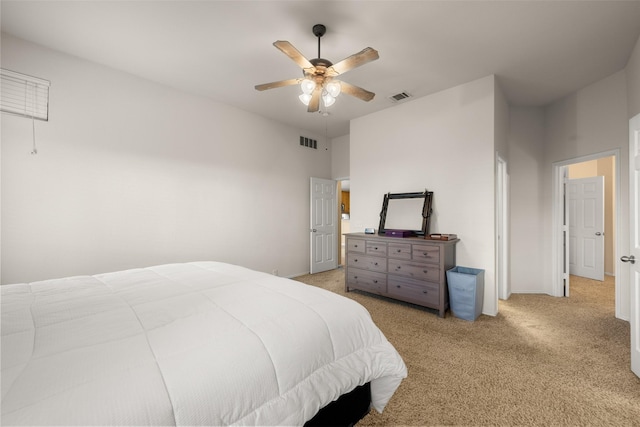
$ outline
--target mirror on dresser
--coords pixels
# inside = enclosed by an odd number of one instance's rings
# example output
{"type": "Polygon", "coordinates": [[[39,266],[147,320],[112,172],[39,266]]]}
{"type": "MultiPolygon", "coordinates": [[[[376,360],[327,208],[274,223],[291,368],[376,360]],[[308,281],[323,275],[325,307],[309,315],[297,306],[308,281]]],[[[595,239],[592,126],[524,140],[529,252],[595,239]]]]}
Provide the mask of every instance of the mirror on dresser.
{"type": "Polygon", "coordinates": [[[413,235],[423,236],[429,232],[430,218],[432,211],[432,204],[433,192],[425,190],[424,192],[402,193],[389,193],[385,194],[380,215],[379,234],[387,234],[387,230],[399,230],[406,231],[413,235]]]}

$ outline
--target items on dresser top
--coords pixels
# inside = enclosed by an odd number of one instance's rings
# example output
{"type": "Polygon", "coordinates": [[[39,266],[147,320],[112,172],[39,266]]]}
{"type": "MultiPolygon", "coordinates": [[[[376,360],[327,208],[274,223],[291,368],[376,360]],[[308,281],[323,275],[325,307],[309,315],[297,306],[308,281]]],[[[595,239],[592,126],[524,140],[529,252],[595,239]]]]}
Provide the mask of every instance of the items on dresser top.
{"type": "Polygon", "coordinates": [[[401,237],[399,238],[411,237],[416,236],[416,232],[408,230],[403,230],[387,229],[384,234],[385,236],[390,237],[401,237]]]}
{"type": "Polygon", "coordinates": [[[444,317],[449,305],[448,291],[445,272],[455,266],[455,246],[458,240],[427,240],[422,237],[410,237],[402,239],[384,236],[374,236],[362,233],[346,233],[346,257],[345,288],[346,292],[356,289],[438,310],[439,316],[444,317]]]}
{"type": "Polygon", "coordinates": [[[435,234],[430,234],[427,236],[425,236],[425,239],[436,240],[454,240],[458,238],[456,234],[442,234],[439,233],[435,234]]]}

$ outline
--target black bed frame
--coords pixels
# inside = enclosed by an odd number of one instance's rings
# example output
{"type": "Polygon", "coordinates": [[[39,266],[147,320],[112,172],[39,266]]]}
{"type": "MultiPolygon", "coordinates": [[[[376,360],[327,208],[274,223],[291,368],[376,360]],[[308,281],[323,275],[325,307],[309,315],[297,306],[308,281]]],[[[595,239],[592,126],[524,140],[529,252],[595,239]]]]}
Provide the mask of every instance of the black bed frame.
{"type": "Polygon", "coordinates": [[[365,384],[357,387],[349,393],[343,395],[323,408],[310,420],[304,424],[305,427],[318,426],[328,427],[329,426],[343,426],[348,427],[353,426],[365,416],[369,413],[371,398],[370,383],[365,384]]]}

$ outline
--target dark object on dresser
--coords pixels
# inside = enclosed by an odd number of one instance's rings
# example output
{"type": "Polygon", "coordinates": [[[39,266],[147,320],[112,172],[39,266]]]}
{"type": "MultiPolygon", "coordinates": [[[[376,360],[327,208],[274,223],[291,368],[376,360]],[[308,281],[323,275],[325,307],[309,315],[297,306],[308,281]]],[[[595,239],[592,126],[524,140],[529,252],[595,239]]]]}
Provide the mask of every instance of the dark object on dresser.
{"type": "Polygon", "coordinates": [[[356,289],[438,310],[439,316],[444,317],[449,305],[446,271],[454,267],[456,262],[455,245],[460,240],[427,240],[421,237],[412,237],[401,239],[383,236],[373,236],[362,233],[346,234],[346,255],[345,288],[346,292],[356,289]]]}
{"type": "Polygon", "coordinates": [[[384,234],[385,236],[390,237],[398,237],[402,238],[409,237],[413,237],[416,235],[415,232],[408,230],[393,230],[387,229],[384,234]]]}

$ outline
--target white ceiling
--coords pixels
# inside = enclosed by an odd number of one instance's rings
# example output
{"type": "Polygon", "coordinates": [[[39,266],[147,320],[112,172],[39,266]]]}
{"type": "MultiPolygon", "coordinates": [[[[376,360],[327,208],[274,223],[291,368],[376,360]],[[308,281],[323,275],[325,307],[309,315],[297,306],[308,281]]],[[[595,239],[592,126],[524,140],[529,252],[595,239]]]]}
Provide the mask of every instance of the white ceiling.
{"type": "Polygon", "coordinates": [[[19,1],[1,0],[1,31],[164,84],[213,99],[296,127],[332,137],[348,134],[349,120],[395,105],[387,97],[403,91],[420,97],[495,73],[511,105],[530,106],[545,105],[589,84],[623,69],[640,34],[640,1],[261,1],[19,1]],[[275,40],[288,40],[309,59],[317,57],[317,40],[310,29],[317,23],[325,24],[328,33],[322,38],[322,57],[336,62],[369,46],[379,51],[380,59],[343,74],[341,79],[376,93],[375,99],[368,103],[342,94],[326,118],[317,113],[308,113],[298,99],[299,89],[293,86],[259,92],[253,88],[257,84],[303,76],[298,66],[272,45],[275,40]]]}

